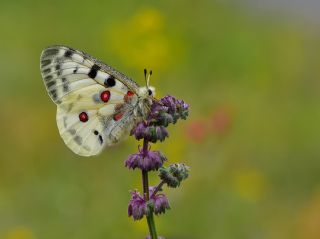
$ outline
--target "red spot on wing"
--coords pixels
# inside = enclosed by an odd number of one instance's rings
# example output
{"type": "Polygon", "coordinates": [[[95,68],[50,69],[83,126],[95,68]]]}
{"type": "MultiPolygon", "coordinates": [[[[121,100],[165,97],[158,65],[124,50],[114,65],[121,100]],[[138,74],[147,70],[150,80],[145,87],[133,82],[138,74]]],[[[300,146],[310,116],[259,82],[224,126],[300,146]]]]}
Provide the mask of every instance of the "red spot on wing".
{"type": "Polygon", "coordinates": [[[88,117],[87,113],[85,112],[81,112],[79,115],[79,120],[82,122],[87,122],[89,118],[88,117]]]}
{"type": "Polygon", "coordinates": [[[120,120],[123,116],[123,113],[121,112],[116,114],[113,116],[114,121],[115,120],[116,121],[120,120]]]}
{"type": "Polygon", "coordinates": [[[104,102],[108,102],[110,98],[110,91],[103,91],[100,95],[101,100],[104,102]]]}
{"type": "Polygon", "coordinates": [[[132,97],[134,94],[134,92],[133,92],[129,90],[128,92],[127,90],[127,94],[124,95],[124,100],[127,104],[129,101],[131,96],[132,97]]]}
{"type": "Polygon", "coordinates": [[[133,96],[135,94],[131,91],[128,91],[127,94],[129,96],[133,96]]]}

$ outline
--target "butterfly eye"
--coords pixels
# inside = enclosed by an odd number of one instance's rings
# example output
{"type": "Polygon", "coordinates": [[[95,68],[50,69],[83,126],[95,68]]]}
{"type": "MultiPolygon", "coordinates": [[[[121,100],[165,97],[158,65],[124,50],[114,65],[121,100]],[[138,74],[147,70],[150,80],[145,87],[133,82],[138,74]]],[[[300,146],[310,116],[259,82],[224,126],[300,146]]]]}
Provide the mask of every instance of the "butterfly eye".
{"type": "Polygon", "coordinates": [[[150,97],[153,93],[152,90],[148,89],[148,94],[150,97]]]}

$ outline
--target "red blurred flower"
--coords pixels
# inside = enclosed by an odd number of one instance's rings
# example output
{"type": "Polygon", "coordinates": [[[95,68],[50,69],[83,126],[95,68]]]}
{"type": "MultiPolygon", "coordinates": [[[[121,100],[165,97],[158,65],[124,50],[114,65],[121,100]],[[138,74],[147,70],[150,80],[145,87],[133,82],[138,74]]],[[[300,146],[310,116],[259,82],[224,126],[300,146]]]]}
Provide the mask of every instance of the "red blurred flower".
{"type": "Polygon", "coordinates": [[[193,141],[197,142],[201,142],[205,139],[207,132],[207,125],[206,121],[202,120],[194,120],[188,125],[186,131],[187,137],[193,141]]]}
{"type": "Polygon", "coordinates": [[[232,114],[230,108],[224,106],[220,108],[219,108],[214,112],[210,118],[209,123],[209,127],[216,133],[220,134],[224,134],[228,133],[231,127],[232,123],[232,114]]]}

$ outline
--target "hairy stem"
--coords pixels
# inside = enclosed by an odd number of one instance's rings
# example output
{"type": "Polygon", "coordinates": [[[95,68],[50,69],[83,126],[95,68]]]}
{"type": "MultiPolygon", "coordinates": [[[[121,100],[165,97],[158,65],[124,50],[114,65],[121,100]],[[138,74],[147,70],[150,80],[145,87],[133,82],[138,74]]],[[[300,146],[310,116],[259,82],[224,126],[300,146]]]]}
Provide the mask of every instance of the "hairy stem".
{"type": "Polygon", "coordinates": [[[157,192],[161,191],[162,190],[162,186],[163,186],[165,182],[163,181],[161,181],[156,187],[153,192],[151,196],[153,196],[157,194],[157,192]]]}
{"type": "MultiPolygon", "coordinates": [[[[157,239],[156,227],[155,226],[154,217],[153,212],[151,212],[147,215],[146,216],[148,225],[151,238],[153,239],[157,239]]],[[[146,201],[149,201],[150,199],[149,190],[148,173],[146,170],[142,170],[142,174],[143,190],[144,196],[146,201]]],[[[148,142],[145,138],[144,140],[143,145],[143,151],[144,155],[147,155],[148,149],[148,142]]]]}

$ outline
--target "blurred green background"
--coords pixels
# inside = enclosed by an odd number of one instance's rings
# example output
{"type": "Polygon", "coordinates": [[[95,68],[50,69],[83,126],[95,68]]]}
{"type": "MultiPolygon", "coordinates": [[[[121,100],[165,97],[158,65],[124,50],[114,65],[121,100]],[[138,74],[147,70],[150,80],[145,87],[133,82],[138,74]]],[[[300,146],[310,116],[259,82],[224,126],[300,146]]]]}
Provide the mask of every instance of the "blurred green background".
{"type": "MultiPolygon", "coordinates": [[[[290,1],[261,5],[263,1],[213,1],[209,0],[191,1],[46,1],[0,1],[0,64],[1,70],[0,103],[0,238],[7,239],[106,239],[143,239],[148,232],[145,220],[135,222],[127,216],[127,204],[130,197],[129,190],[141,187],[141,176],[138,171],[129,171],[123,166],[127,155],[136,151],[137,143],[131,138],[117,146],[106,150],[98,157],[82,158],[75,155],[65,146],[58,133],[55,118],[56,108],[47,95],[39,72],[39,59],[42,49],[51,44],[63,44],[85,51],[120,70],[143,85],[143,68],[153,68],[152,84],[156,87],[158,98],[169,93],[191,104],[190,119],[169,127],[170,137],[166,142],[153,147],[162,149],[169,159],[169,163],[184,162],[193,168],[190,177],[178,190],[166,190],[172,207],[164,216],[156,217],[158,233],[169,239],[249,239],[320,239],[320,112],[319,108],[320,96],[320,43],[319,18],[310,16],[307,9],[319,12],[312,7],[306,8],[308,1],[289,10],[290,1]]],[[[152,174],[151,183],[157,183],[156,175],[152,174]]]]}

